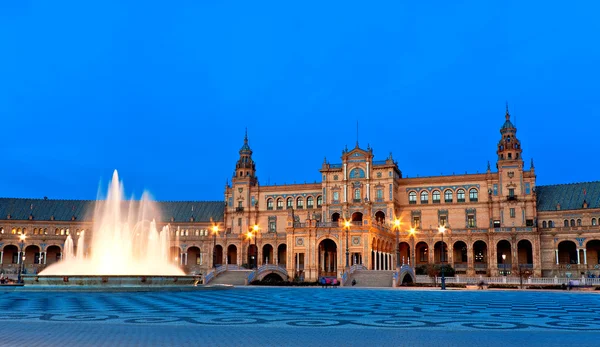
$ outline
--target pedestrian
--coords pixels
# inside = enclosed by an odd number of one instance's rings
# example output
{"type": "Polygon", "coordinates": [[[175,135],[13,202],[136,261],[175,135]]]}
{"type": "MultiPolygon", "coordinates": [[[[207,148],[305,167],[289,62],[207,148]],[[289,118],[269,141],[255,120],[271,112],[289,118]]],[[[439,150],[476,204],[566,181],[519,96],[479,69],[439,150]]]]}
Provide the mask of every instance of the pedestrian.
{"type": "Polygon", "coordinates": [[[353,287],[354,286],[355,286],[357,282],[356,283],[356,279],[353,279],[351,283],[353,287]]]}

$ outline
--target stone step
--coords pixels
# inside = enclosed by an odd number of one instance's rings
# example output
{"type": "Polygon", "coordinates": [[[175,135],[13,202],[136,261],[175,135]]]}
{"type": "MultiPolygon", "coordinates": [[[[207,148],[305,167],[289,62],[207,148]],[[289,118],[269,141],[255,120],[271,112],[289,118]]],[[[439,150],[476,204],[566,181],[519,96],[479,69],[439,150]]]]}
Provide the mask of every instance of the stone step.
{"type": "Polygon", "coordinates": [[[226,271],[222,273],[211,281],[210,284],[220,284],[241,285],[245,285],[247,277],[253,271],[249,270],[237,270],[235,271],[226,271]]]}
{"type": "Polygon", "coordinates": [[[356,284],[355,287],[392,287],[393,275],[394,271],[384,271],[364,270],[360,270],[354,272],[350,277],[348,282],[348,286],[351,286],[352,280],[356,280],[356,284]]]}

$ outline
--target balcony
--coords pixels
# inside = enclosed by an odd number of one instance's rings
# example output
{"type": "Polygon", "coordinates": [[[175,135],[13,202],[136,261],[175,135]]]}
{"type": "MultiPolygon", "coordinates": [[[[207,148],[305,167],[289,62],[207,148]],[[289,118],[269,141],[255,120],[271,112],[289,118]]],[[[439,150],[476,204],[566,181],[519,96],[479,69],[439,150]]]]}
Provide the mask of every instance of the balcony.
{"type": "Polygon", "coordinates": [[[361,201],[361,199],[353,199],[353,202],[356,203],[360,203],[361,201]]]}
{"type": "Polygon", "coordinates": [[[517,196],[515,195],[507,195],[507,201],[517,201],[517,196]]]}
{"type": "Polygon", "coordinates": [[[243,212],[244,211],[244,207],[236,207],[236,212],[243,212]]]}

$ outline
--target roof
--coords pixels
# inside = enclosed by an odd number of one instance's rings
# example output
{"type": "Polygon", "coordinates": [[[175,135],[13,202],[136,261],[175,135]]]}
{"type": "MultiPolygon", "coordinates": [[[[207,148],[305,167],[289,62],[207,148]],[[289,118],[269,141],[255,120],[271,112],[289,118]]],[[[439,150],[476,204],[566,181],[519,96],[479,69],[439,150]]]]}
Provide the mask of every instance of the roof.
{"type": "MultiPolygon", "coordinates": [[[[92,221],[94,209],[96,205],[96,200],[62,200],[40,199],[10,198],[0,198],[0,220],[7,220],[10,213],[11,220],[28,220],[31,214],[34,221],[50,221],[53,216],[55,221],[71,221],[74,216],[77,221],[92,221]]],[[[218,222],[223,220],[225,204],[220,201],[155,201],[161,212],[160,222],[189,222],[192,217],[198,222],[204,221],[207,222],[211,220],[218,222]]],[[[131,202],[127,201],[123,204],[128,204],[131,202]]]]}
{"type": "Polygon", "coordinates": [[[583,209],[583,205],[584,199],[587,203],[587,208],[600,208],[600,181],[594,182],[584,182],[580,183],[564,184],[541,186],[536,186],[537,204],[538,211],[557,211],[557,204],[560,204],[560,210],[568,210],[583,209]]]}

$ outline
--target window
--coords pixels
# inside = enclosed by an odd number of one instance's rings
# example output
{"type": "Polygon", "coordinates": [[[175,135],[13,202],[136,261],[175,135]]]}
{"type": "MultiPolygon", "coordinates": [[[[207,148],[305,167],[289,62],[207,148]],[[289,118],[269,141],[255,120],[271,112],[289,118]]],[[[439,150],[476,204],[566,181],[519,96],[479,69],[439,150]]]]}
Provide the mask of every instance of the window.
{"type": "MultiPolygon", "coordinates": [[[[596,226],[597,225],[597,221],[596,218],[592,218],[591,223],[592,226],[596,226]]],[[[2,232],[3,234],[3,231],[2,232]]]]}
{"type": "Polygon", "coordinates": [[[554,225],[553,221],[548,221],[548,226],[549,228],[553,228],[554,226],[554,225]]]}
{"type": "Polygon", "coordinates": [[[307,199],[307,208],[312,209],[314,206],[314,201],[313,197],[310,197],[310,195],[307,199]]]}
{"type": "Polygon", "coordinates": [[[564,227],[568,227],[569,225],[569,221],[565,219],[564,222],[564,227]]]}
{"type": "Polygon", "coordinates": [[[268,199],[267,202],[267,210],[273,210],[273,199],[268,199]]]}
{"type": "Polygon", "coordinates": [[[473,188],[469,190],[469,198],[471,202],[477,202],[478,200],[478,191],[474,188],[473,188]]]}
{"type": "Polygon", "coordinates": [[[283,209],[283,201],[280,197],[278,200],[277,198],[277,209],[279,210],[283,209]]]}
{"type": "Polygon", "coordinates": [[[243,202],[242,201],[238,201],[238,209],[242,209],[243,208],[243,204],[242,206],[243,202]]]}
{"type": "Polygon", "coordinates": [[[496,196],[498,195],[498,184],[494,184],[493,187],[493,195],[496,196]]]}
{"type": "Polygon", "coordinates": [[[493,223],[494,228],[500,228],[501,226],[501,224],[500,220],[494,220],[493,223]]]}
{"type": "Polygon", "coordinates": [[[440,198],[441,196],[440,191],[437,190],[433,192],[432,197],[432,202],[435,203],[440,203],[440,198]]]}
{"type": "Polygon", "coordinates": [[[376,192],[376,198],[379,199],[383,199],[383,193],[382,189],[377,189],[376,192]]]}
{"type": "Polygon", "coordinates": [[[429,193],[427,191],[423,191],[421,194],[421,204],[427,204],[428,202],[429,197],[429,193]]]}
{"type": "Polygon", "coordinates": [[[416,192],[413,191],[409,193],[409,204],[416,204],[416,199],[417,201],[416,197],[416,195],[417,197],[416,192]]]}
{"type": "Polygon", "coordinates": [[[529,195],[531,192],[531,184],[527,182],[525,185],[525,194],[529,195]]]}
{"type": "Polygon", "coordinates": [[[286,199],[286,208],[289,209],[293,208],[293,199],[291,197],[286,199]]]}
{"type": "Polygon", "coordinates": [[[515,189],[513,188],[509,188],[509,197],[511,197],[511,198],[515,196],[515,189]]]}
{"type": "Polygon", "coordinates": [[[463,189],[459,189],[457,192],[457,202],[465,202],[465,190],[463,189]]]}
{"type": "Polygon", "coordinates": [[[545,221],[543,221],[542,226],[542,228],[547,228],[547,222],[545,221]]]}
{"type": "Polygon", "coordinates": [[[418,229],[420,228],[420,217],[416,216],[414,216],[413,219],[413,228],[418,229]]]}
{"type": "Polygon", "coordinates": [[[582,223],[581,219],[577,219],[577,226],[581,226],[582,224],[582,223]]]}
{"type": "Polygon", "coordinates": [[[510,208],[509,213],[510,211],[510,216],[511,218],[515,218],[516,215],[515,208],[510,208]]]}
{"type": "Polygon", "coordinates": [[[575,220],[573,219],[570,220],[570,225],[571,227],[575,227],[575,220]]]}
{"type": "Polygon", "coordinates": [[[304,200],[302,198],[298,198],[296,204],[297,209],[303,209],[304,207],[304,200]]]}
{"type": "Polygon", "coordinates": [[[269,221],[269,226],[268,228],[269,232],[276,232],[276,221],[269,221]]]}
{"type": "Polygon", "coordinates": [[[322,200],[323,200],[322,196],[318,196],[317,199],[317,206],[319,209],[322,205],[322,200]]]}
{"type": "Polygon", "coordinates": [[[476,226],[475,216],[472,214],[468,214],[467,217],[467,227],[470,228],[475,228],[476,226]]]}
{"type": "Polygon", "coordinates": [[[4,234],[4,230],[3,227],[0,227],[0,234],[4,234]]]}
{"type": "Polygon", "coordinates": [[[238,218],[237,225],[240,226],[242,225],[242,219],[240,218],[238,218]]]}
{"type": "Polygon", "coordinates": [[[340,202],[339,201],[339,192],[335,191],[337,192],[333,192],[333,199],[334,203],[340,202]]]}
{"type": "Polygon", "coordinates": [[[361,194],[360,189],[355,189],[354,192],[354,200],[358,202],[359,200],[360,202],[361,194]]]}
{"type": "Polygon", "coordinates": [[[441,226],[445,226],[443,227],[447,226],[447,216],[445,215],[440,215],[439,218],[439,225],[441,226]]]}
{"type": "Polygon", "coordinates": [[[452,190],[447,190],[444,192],[445,202],[447,203],[451,203],[453,200],[453,194],[452,190]]]}

